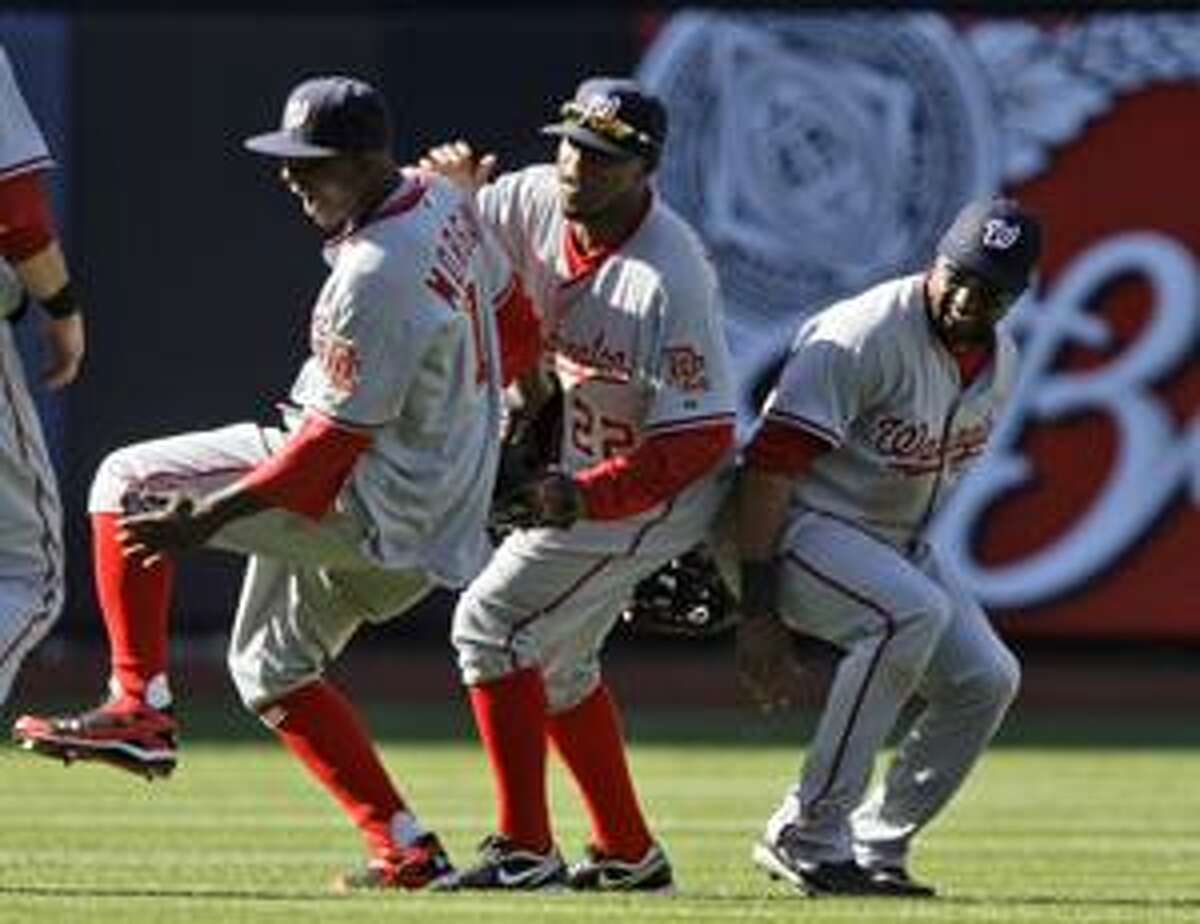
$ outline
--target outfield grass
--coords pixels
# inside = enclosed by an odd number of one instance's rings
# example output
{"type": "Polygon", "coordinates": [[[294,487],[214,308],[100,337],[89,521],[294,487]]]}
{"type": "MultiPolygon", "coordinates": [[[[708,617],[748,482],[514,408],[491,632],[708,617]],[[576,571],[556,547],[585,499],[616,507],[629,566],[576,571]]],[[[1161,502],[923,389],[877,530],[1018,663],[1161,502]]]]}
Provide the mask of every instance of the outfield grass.
{"type": "MultiPolygon", "coordinates": [[[[807,922],[1197,922],[1200,918],[1200,752],[1195,719],[1181,714],[1138,719],[1014,717],[959,799],[921,839],[913,872],[940,886],[937,901],[806,899],[760,874],[748,861],[749,846],[796,770],[805,723],[719,713],[686,716],[636,713],[631,718],[632,758],[644,801],[675,863],[681,892],[675,898],[400,894],[341,898],[324,891],[331,874],[359,858],[358,838],[335,808],[264,732],[233,711],[184,713],[188,737],[180,771],[168,782],[148,784],[100,766],[61,767],[6,747],[0,754],[0,810],[6,823],[0,845],[0,922],[176,922],[455,921],[522,922],[802,921],[807,922]]],[[[462,710],[371,713],[387,758],[425,821],[437,827],[455,858],[466,861],[491,822],[490,783],[462,710]]],[[[586,826],[569,783],[555,768],[551,781],[558,838],[569,855],[584,841],[586,826]]]]}

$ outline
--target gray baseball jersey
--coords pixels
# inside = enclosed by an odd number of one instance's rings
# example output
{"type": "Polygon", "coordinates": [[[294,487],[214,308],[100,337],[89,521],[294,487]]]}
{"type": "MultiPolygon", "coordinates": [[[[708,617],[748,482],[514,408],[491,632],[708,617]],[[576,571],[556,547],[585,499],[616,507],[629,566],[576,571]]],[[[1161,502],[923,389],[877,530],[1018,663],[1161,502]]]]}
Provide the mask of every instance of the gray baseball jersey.
{"type": "MultiPolygon", "coordinates": [[[[296,405],[373,432],[373,444],[360,456],[332,511],[319,522],[277,508],[232,523],[214,536],[211,544],[251,555],[230,641],[230,668],[244,702],[255,708],[321,674],[363,621],[385,620],[415,603],[435,584],[460,586],[482,569],[490,552],[485,526],[497,461],[500,418],[500,361],[494,314],[497,297],[507,288],[511,273],[503,253],[480,227],[471,202],[443,178],[413,174],[360,230],[329,245],[325,253],[332,269],[312,312],[311,351],[290,392],[296,405]]],[[[150,441],[121,449],[106,458],[93,482],[90,511],[120,511],[130,494],[175,490],[202,496],[239,480],[284,445],[287,431],[247,423],[150,441]]]]}
{"type": "Polygon", "coordinates": [[[463,585],[479,571],[491,550],[484,530],[498,455],[500,363],[493,302],[511,277],[509,263],[485,235],[472,206],[443,178],[413,173],[385,208],[403,213],[397,219],[377,221],[325,251],[332,269],[314,308],[311,333],[312,353],[292,387],[292,401],[338,420],[373,428],[374,444],[355,468],[343,497],[370,526],[370,554],[386,567],[419,567],[450,587],[463,585]]]}
{"type": "MultiPolygon", "coordinates": [[[[594,272],[576,280],[570,274],[563,249],[567,226],[560,207],[554,166],[540,165],[504,176],[480,191],[478,199],[483,219],[496,230],[541,317],[543,348],[564,388],[564,425],[560,463],[565,471],[580,471],[616,454],[632,452],[647,436],[733,420],[733,386],[715,273],[695,233],[667,206],[657,199],[636,232],[594,272]]],[[[624,551],[637,537],[644,552],[679,546],[684,535],[694,535],[709,523],[724,493],[724,480],[716,473],[691,485],[669,503],[618,521],[583,521],[569,531],[549,530],[544,541],[573,549],[624,551]]]]}
{"type": "Polygon", "coordinates": [[[771,420],[819,435],[834,445],[797,479],[780,549],[784,564],[780,615],[797,631],[829,640],[843,650],[823,714],[806,755],[803,774],[766,826],[768,841],[785,837],[804,859],[815,862],[855,859],[867,865],[904,866],[910,840],[954,794],[993,733],[1017,689],[1018,663],[991,629],[985,614],[921,537],[929,521],[970,461],[981,453],[1016,376],[1016,350],[1008,335],[998,330],[990,363],[965,387],[955,360],[939,341],[927,317],[921,275],[889,281],[816,314],[802,325],[764,414],[771,420]],[[876,758],[905,703],[917,692],[926,703],[874,797],[863,801],[876,758]]]}
{"type": "Polygon", "coordinates": [[[995,357],[989,371],[964,391],[956,363],[945,349],[932,349],[932,332],[925,311],[921,274],[879,284],[860,295],[815,314],[800,327],[779,382],[765,405],[765,417],[804,429],[831,442],[837,449],[818,457],[808,474],[797,482],[794,499],[797,506],[833,514],[903,549],[916,541],[968,466],[982,451],[1002,407],[1016,382],[1017,355],[1014,343],[1001,329],[997,331],[995,357]]]}
{"type": "MultiPolygon", "coordinates": [[[[563,468],[574,472],[635,448],[648,436],[734,420],[734,397],[715,275],[694,232],[664,204],[656,200],[635,232],[593,271],[577,279],[571,277],[564,249],[568,228],[560,207],[554,167],[543,164],[503,177],[479,193],[481,213],[500,239],[541,316],[543,356],[556,369],[564,388],[563,468]]],[[[706,533],[729,486],[730,464],[719,465],[671,499],[639,514],[616,520],[582,520],[566,530],[542,529],[515,532],[505,540],[483,573],[460,599],[454,618],[453,636],[465,682],[478,683],[536,663],[542,668],[551,712],[564,711],[584,699],[599,683],[599,651],[635,584],[670,558],[692,546],[706,533]]]]}
{"type": "MultiPolygon", "coordinates": [[[[60,613],[63,601],[63,562],[60,503],[56,483],[37,413],[30,395],[10,327],[3,323],[0,327],[0,405],[0,527],[5,538],[0,550],[0,704],[4,701],[23,658],[49,630],[60,613]]],[[[0,46],[0,180],[53,164],[44,140],[22,96],[6,53],[0,46]]],[[[0,259],[0,318],[9,315],[22,300],[23,290],[11,267],[0,259]]]]}

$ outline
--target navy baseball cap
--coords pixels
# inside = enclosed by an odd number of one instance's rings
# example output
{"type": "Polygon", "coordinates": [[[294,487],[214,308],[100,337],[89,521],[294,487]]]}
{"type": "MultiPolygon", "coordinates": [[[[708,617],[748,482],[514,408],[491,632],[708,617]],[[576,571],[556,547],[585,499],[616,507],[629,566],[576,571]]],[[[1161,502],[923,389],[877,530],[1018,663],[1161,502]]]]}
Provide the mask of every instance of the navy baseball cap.
{"type": "Polygon", "coordinates": [[[291,91],[284,107],[279,130],[253,136],[245,140],[244,146],[254,152],[282,158],[326,158],[349,153],[388,150],[392,143],[391,119],[386,102],[378,91],[364,81],[342,76],[327,76],[305,80],[291,91]]]}
{"type": "Polygon", "coordinates": [[[580,84],[573,99],[560,107],[560,121],[541,128],[543,134],[569,138],[581,145],[620,158],[643,157],[653,165],[657,161],[667,134],[667,114],[663,103],[645,90],[634,80],[606,77],[593,77],[580,84]]]}
{"type": "Polygon", "coordinates": [[[956,265],[975,273],[986,281],[1014,295],[1019,295],[1026,288],[1041,251],[1042,232],[1039,220],[1013,199],[993,198],[973,201],[964,206],[938,244],[937,253],[956,265]]]}

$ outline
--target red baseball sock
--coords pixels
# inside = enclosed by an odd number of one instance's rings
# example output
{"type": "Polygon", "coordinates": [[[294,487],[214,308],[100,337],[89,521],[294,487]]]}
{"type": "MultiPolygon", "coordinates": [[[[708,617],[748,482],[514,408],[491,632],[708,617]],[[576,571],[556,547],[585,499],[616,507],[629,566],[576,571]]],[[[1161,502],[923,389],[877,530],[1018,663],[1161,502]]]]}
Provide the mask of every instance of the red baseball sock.
{"type": "Polygon", "coordinates": [[[331,683],[317,680],[291,692],[263,710],[264,721],[271,726],[285,746],[298,758],[337,801],[364,836],[373,855],[386,858],[394,857],[398,849],[391,832],[391,821],[395,813],[406,809],[402,798],[392,783],[354,707],[331,683]]]}
{"type": "Polygon", "coordinates": [[[481,741],[491,764],[496,797],[499,832],[521,847],[543,853],[550,849],[552,841],[546,791],[546,699],[540,671],[535,668],[527,668],[493,681],[469,686],[468,691],[481,741]]]}
{"type": "Polygon", "coordinates": [[[149,567],[124,556],[117,538],[119,513],[100,512],[91,514],[94,570],[97,593],[110,645],[112,675],[127,694],[143,700],[147,684],[157,675],[165,675],[167,667],[168,613],[175,569],[173,561],[164,558],[149,567]]]}
{"type": "Polygon", "coordinates": [[[576,707],[548,718],[548,733],[576,782],[590,817],[595,845],[608,855],[630,862],[641,860],[651,845],[652,841],[639,805],[626,760],[620,720],[616,707],[606,686],[602,684],[576,707]]]}

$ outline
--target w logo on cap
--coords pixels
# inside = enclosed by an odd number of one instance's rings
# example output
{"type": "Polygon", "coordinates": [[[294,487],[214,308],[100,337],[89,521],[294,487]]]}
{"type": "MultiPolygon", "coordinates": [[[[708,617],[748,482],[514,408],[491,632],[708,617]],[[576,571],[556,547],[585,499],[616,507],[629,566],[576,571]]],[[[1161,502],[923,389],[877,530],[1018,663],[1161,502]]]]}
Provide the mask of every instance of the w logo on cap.
{"type": "Polygon", "coordinates": [[[593,95],[586,100],[583,105],[586,119],[612,119],[618,116],[621,106],[621,101],[617,96],[601,95],[593,95]]]}
{"type": "Polygon", "coordinates": [[[1021,237],[1021,226],[1016,223],[1010,223],[1000,218],[992,218],[985,222],[982,235],[982,242],[985,247],[998,250],[1009,250],[1021,237]]]}
{"type": "Polygon", "coordinates": [[[299,129],[307,122],[311,109],[311,102],[306,98],[294,98],[287,101],[282,121],[282,129],[293,131],[299,129]]]}

